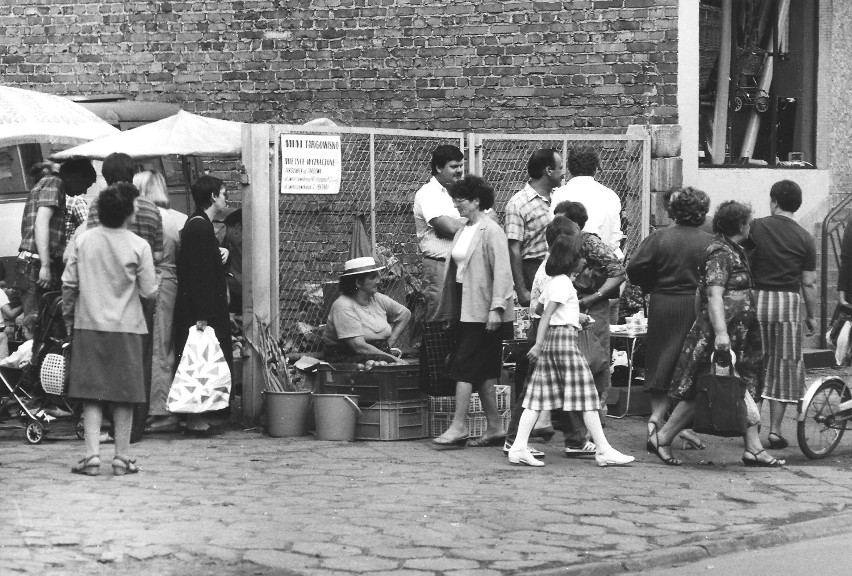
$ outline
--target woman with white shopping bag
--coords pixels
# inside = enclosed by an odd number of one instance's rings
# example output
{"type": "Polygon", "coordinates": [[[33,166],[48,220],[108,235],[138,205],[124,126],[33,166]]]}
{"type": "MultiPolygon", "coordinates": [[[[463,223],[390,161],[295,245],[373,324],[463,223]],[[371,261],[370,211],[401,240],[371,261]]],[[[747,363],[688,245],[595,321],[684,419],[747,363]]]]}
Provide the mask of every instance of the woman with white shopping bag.
{"type": "Polygon", "coordinates": [[[115,429],[115,454],[111,465],[116,476],[139,472],[135,462],[128,457],[134,405],[147,402],[143,373],[143,337],[148,332],[140,298],[149,299],[156,297],[157,283],[151,250],[147,242],[127,229],[128,224],[133,222],[138,191],[130,184],[120,182],[105,188],[98,197],[99,214],[101,225],[87,230],[78,237],[62,277],[63,316],[73,343],[68,396],[83,400],[86,457],[71,469],[73,473],[94,476],[99,474],[101,462],[99,450],[103,403],[111,403],[115,429]]]}
{"type": "MultiPolygon", "coordinates": [[[[231,329],[228,309],[225,265],[228,255],[227,250],[219,247],[212,221],[223,214],[227,207],[227,194],[225,185],[220,179],[207,175],[199,178],[192,186],[191,190],[196,209],[187,221],[181,233],[180,250],[177,261],[178,292],[175,307],[175,349],[179,359],[178,377],[189,359],[184,360],[184,352],[191,330],[205,331],[208,327],[212,328],[230,374],[232,366],[231,351],[231,329]]],[[[209,422],[209,413],[189,413],[186,425],[186,433],[190,435],[207,436],[218,434],[223,430],[209,422]]],[[[177,377],[172,390],[178,382],[177,377]]]]}

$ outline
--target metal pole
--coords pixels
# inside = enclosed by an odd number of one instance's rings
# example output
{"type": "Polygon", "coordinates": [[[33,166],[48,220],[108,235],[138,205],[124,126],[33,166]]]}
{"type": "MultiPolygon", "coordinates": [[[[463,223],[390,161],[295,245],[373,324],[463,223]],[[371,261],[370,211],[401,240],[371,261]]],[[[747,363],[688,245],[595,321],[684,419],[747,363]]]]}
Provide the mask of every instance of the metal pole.
{"type": "Polygon", "coordinates": [[[371,242],[374,258],[377,254],[376,231],[376,197],[375,174],[375,133],[370,131],[370,137],[369,141],[370,149],[370,206],[371,228],[371,242]]]}

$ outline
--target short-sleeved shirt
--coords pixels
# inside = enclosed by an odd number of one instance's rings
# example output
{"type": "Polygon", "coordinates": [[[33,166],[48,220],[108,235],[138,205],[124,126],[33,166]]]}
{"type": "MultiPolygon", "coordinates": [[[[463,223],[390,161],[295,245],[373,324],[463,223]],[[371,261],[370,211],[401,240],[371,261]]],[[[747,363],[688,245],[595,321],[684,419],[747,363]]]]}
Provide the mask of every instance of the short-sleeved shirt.
{"type": "Polygon", "coordinates": [[[333,304],[330,311],[324,333],[324,339],[327,344],[337,344],[342,340],[362,336],[367,341],[388,339],[391,335],[392,329],[391,324],[396,322],[405,312],[406,308],[391,298],[378,292],[367,305],[361,305],[353,298],[342,294],[333,304]]]}
{"type": "Polygon", "coordinates": [[[32,189],[25,204],[21,228],[22,241],[18,250],[38,253],[35,237],[35,222],[39,208],[46,207],[55,209],[49,221],[49,250],[51,259],[57,260],[61,259],[65,246],[65,238],[64,234],[66,197],[64,190],[64,183],[58,175],[49,175],[42,178],[32,189]]]}
{"type": "Polygon", "coordinates": [[[713,235],[695,226],[675,225],[654,232],[645,239],[633,254],[627,267],[627,273],[632,283],[641,287],[643,291],[674,295],[684,295],[693,294],[699,283],[699,268],[706,248],[713,239],[713,235]]]}
{"type": "Polygon", "coordinates": [[[741,247],[733,244],[718,234],[704,250],[703,261],[699,269],[700,285],[700,292],[702,301],[706,306],[708,299],[708,286],[724,287],[727,293],[734,291],[748,291],[753,287],[751,270],[745,253],[741,247]]]}
{"type": "Polygon", "coordinates": [[[64,234],[64,242],[67,245],[77,228],[87,221],[89,209],[87,199],[83,195],[78,196],[66,196],[66,212],[64,234]]]}
{"type": "Polygon", "coordinates": [[[553,192],[551,205],[553,209],[560,203],[564,201],[570,201],[582,203],[586,209],[588,218],[583,230],[597,235],[620,256],[620,242],[624,235],[621,230],[621,200],[614,191],[596,181],[593,176],[574,176],[562,186],[553,192]]]}
{"type": "MultiPolygon", "coordinates": [[[[164,250],[163,224],[161,215],[156,205],[147,198],[140,196],[136,198],[136,210],[135,221],[126,228],[144,239],[149,245],[153,254],[162,254],[164,250]]],[[[97,206],[97,197],[90,203],[87,224],[87,229],[100,225],[97,206]]],[[[155,260],[155,264],[160,263],[155,260]]]]}
{"type": "Polygon", "coordinates": [[[456,219],[461,218],[447,190],[433,176],[426,184],[421,187],[415,195],[413,208],[416,232],[421,252],[425,256],[433,258],[444,259],[448,257],[453,243],[452,239],[440,238],[430,222],[437,217],[446,216],[456,219]]]}
{"type": "Polygon", "coordinates": [[[813,237],[791,218],[781,215],[774,215],[754,220],[751,226],[750,239],[755,246],[750,255],[752,271],[755,287],[762,290],[797,292],[801,289],[802,271],[816,271],[816,249],[813,237]]]}
{"type": "Polygon", "coordinates": [[[524,188],[511,197],[505,207],[505,232],[509,241],[520,241],[520,251],[522,260],[543,258],[547,251],[547,245],[545,234],[547,226],[552,219],[550,199],[542,196],[527,183],[524,188]]]}
{"type": "Polygon", "coordinates": [[[546,268],[547,254],[546,254],[541,264],[537,270],[532,283],[530,291],[530,297],[529,314],[531,318],[540,318],[540,314],[536,312],[537,307],[542,294],[545,287],[549,284],[551,277],[546,274],[546,268]]]}
{"type": "Polygon", "coordinates": [[[561,274],[551,278],[542,292],[541,301],[545,308],[552,302],[558,303],[557,307],[550,319],[549,326],[564,326],[569,325],[581,329],[579,317],[579,298],[571,280],[567,275],[561,274]]]}

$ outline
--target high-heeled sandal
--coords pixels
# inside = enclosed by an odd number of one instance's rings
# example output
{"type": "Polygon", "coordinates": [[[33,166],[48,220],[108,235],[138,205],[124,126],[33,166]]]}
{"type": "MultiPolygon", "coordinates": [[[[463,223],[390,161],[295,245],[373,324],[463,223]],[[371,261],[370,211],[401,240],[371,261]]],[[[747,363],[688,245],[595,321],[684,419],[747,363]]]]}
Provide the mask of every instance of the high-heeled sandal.
{"type": "Polygon", "coordinates": [[[765,461],[758,459],[758,455],[767,451],[761,450],[756,453],[746,449],[742,458],[743,464],[747,467],[780,467],[785,465],[787,461],[777,459],[773,457],[771,460],[765,461]],[[754,458],[746,458],[745,454],[750,454],[754,458]]]}
{"type": "Polygon", "coordinates": [[[117,476],[121,475],[134,474],[139,472],[139,469],[136,465],[136,460],[132,460],[128,458],[116,455],[112,462],[113,473],[117,476]]]}
{"type": "Polygon", "coordinates": [[[648,453],[655,455],[665,464],[671,466],[680,466],[682,462],[672,456],[664,457],[660,451],[661,448],[670,448],[672,444],[663,445],[659,444],[658,433],[656,429],[655,429],[651,437],[650,435],[646,444],[646,449],[648,453]],[[652,442],[652,436],[656,442],[652,442]]]}
{"type": "Polygon", "coordinates": [[[77,465],[71,468],[71,473],[90,476],[95,476],[99,475],[101,464],[99,454],[96,454],[80,460],[77,465]],[[92,462],[97,459],[96,463],[92,462]]]}

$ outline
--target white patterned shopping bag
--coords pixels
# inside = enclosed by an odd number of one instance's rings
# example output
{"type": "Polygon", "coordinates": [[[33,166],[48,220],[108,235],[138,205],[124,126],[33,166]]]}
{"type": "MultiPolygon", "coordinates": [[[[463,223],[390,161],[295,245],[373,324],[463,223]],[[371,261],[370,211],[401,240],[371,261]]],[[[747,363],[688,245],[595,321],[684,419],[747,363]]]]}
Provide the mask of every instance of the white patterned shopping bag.
{"type": "Polygon", "coordinates": [[[200,413],[228,408],[231,384],[231,373],[213,329],[208,326],[203,332],[198,330],[194,326],[189,329],[189,335],[175,377],[171,386],[167,402],[167,409],[174,413],[200,413]]]}

